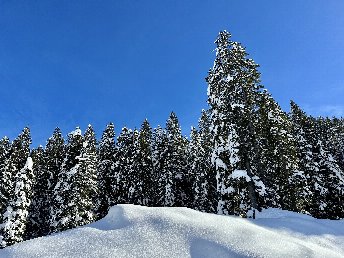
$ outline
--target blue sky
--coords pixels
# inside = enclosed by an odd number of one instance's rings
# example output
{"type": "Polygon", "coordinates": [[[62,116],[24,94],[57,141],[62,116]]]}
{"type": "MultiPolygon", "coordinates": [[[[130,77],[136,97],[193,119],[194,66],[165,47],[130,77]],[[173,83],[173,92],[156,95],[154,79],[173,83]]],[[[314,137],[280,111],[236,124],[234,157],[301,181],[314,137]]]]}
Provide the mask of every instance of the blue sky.
{"type": "Polygon", "coordinates": [[[139,127],[144,118],[148,118],[153,127],[164,124],[170,112],[175,110],[180,120],[184,134],[188,134],[191,125],[196,125],[201,109],[206,107],[206,84],[204,79],[214,60],[214,40],[220,30],[229,30],[233,35],[233,39],[242,43],[255,61],[261,65],[262,81],[285,110],[289,110],[289,100],[293,99],[308,112],[314,115],[344,115],[344,104],[342,100],[344,95],[344,1],[340,0],[244,1],[223,0],[215,1],[151,1],[138,0],[126,1],[60,1],[0,1],[0,87],[1,91],[0,114],[0,136],[8,135],[12,140],[27,124],[31,128],[34,145],[43,144],[57,125],[66,134],[80,124],[82,130],[90,123],[94,126],[99,137],[109,120],[114,122],[118,132],[122,126],[139,127]]]}

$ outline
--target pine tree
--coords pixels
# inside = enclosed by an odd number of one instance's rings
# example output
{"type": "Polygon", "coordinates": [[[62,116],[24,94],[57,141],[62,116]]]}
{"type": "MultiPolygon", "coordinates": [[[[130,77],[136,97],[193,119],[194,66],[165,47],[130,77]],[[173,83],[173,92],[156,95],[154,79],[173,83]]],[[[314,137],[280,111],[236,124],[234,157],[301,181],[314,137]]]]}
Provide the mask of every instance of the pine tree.
{"type": "Polygon", "coordinates": [[[31,201],[32,195],[32,187],[34,182],[33,163],[31,157],[28,157],[25,166],[16,174],[15,179],[15,184],[14,193],[7,209],[3,216],[4,223],[3,226],[3,233],[1,241],[2,248],[3,247],[7,246],[23,241],[25,234],[27,222],[28,212],[31,201]]]}
{"type": "MultiPolygon", "coordinates": [[[[134,156],[135,152],[134,147],[134,132],[130,129],[124,127],[121,132],[117,140],[117,149],[115,157],[115,172],[113,176],[112,183],[113,190],[115,194],[115,198],[116,202],[121,204],[126,203],[131,203],[134,193],[134,189],[130,189],[133,182],[131,182],[134,173],[133,168],[134,156]]],[[[135,130],[135,134],[137,137],[137,133],[135,130]]]]}
{"type": "Polygon", "coordinates": [[[213,202],[211,192],[212,188],[210,178],[209,161],[208,163],[209,158],[206,154],[206,150],[202,144],[202,140],[201,135],[193,126],[191,130],[189,149],[189,170],[193,180],[193,208],[200,211],[207,212],[214,212],[213,207],[213,202]]]}
{"type": "MultiPolygon", "coordinates": [[[[201,143],[202,152],[205,154],[201,155],[201,161],[203,165],[203,169],[202,170],[204,174],[203,182],[207,184],[207,201],[203,201],[205,205],[204,208],[206,212],[215,213],[217,212],[217,200],[216,188],[217,184],[216,175],[214,172],[213,167],[211,162],[212,146],[212,137],[210,129],[211,123],[209,110],[203,110],[198,124],[201,143]]],[[[198,179],[194,179],[196,183],[198,179]]]]}
{"type": "Polygon", "coordinates": [[[57,182],[53,191],[53,204],[51,208],[50,222],[51,232],[58,232],[75,227],[81,224],[81,221],[79,213],[78,206],[80,187],[77,180],[80,166],[80,162],[79,158],[81,154],[81,150],[83,146],[83,139],[81,131],[78,126],[75,131],[71,132],[68,136],[68,140],[66,148],[66,154],[62,166],[62,168],[57,178],[57,182]],[[76,220],[76,216],[78,216],[78,220],[76,220]]]}
{"type": "Polygon", "coordinates": [[[192,198],[192,187],[187,169],[187,147],[188,143],[186,139],[182,136],[180,127],[178,119],[175,113],[171,112],[170,116],[166,123],[166,131],[168,143],[168,150],[166,162],[166,185],[169,192],[168,195],[170,195],[169,199],[168,206],[176,206],[185,207],[192,206],[191,202],[192,198]]]}
{"type": "Polygon", "coordinates": [[[173,182],[172,177],[168,177],[167,169],[168,147],[168,140],[166,130],[159,126],[154,129],[153,136],[152,150],[153,150],[152,154],[153,160],[153,167],[155,176],[154,185],[155,185],[154,190],[154,206],[171,206],[171,203],[174,202],[174,196],[171,195],[171,190],[173,182]]]}
{"type": "Polygon", "coordinates": [[[337,162],[341,170],[344,171],[344,120],[342,117],[341,119],[337,118],[333,118],[330,122],[331,123],[330,127],[328,131],[329,139],[329,144],[328,148],[331,153],[333,157],[337,162]]]}
{"type": "Polygon", "coordinates": [[[211,120],[212,121],[211,130],[213,147],[212,158],[212,162],[217,175],[218,206],[217,210],[219,214],[235,214],[243,216],[250,215],[250,210],[260,209],[257,199],[259,195],[264,193],[262,183],[258,176],[259,172],[255,166],[257,149],[255,135],[255,126],[257,105],[259,94],[261,88],[260,81],[260,75],[257,70],[258,66],[253,60],[247,58],[247,53],[240,43],[234,42],[230,40],[231,35],[228,32],[222,31],[215,42],[217,46],[214,67],[210,70],[207,78],[208,88],[208,102],[210,106],[211,120]]]}
{"type": "Polygon", "coordinates": [[[314,204],[313,216],[320,218],[338,219],[344,216],[343,198],[344,190],[344,174],[337,162],[333,157],[330,151],[330,130],[331,126],[328,119],[322,118],[321,117],[317,119],[312,118],[315,128],[315,135],[311,138],[316,141],[313,145],[315,146],[314,152],[314,161],[316,162],[318,169],[317,174],[311,178],[315,181],[315,191],[313,203],[314,204]]]}
{"type": "Polygon", "coordinates": [[[138,174],[137,177],[138,178],[137,183],[138,201],[137,199],[139,205],[150,206],[153,204],[154,186],[154,174],[152,154],[152,130],[149,123],[147,119],[145,119],[140,129],[137,141],[138,147],[138,164],[136,173],[138,174]]]}
{"type": "Polygon", "coordinates": [[[25,238],[28,239],[45,235],[48,233],[48,229],[46,223],[49,219],[49,198],[48,194],[49,182],[49,175],[46,169],[46,163],[44,150],[42,146],[40,146],[36,149],[32,150],[31,155],[30,155],[33,161],[33,168],[32,166],[33,173],[36,179],[32,191],[32,200],[29,209],[25,238]]]}
{"type": "Polygon", "coordinates": [[[268,92],[265,90],[260,94],[257,127],[257,144],[259,147],[258,159],[256,165],[262,173],[258,176],[265,182],[267,195],[260,205],[267,207],[280,207],[291,210],[302,210],[303,208],[295,204],[294,197],[302,194],[303,189],[294,184],[294,187],[290,187],[290,183],[295,183],[302,178],[298,166],[299,161],[297,157],[297,150],[296,143],[292,134],[292,125],[287,114],[281,108],[268,92]]]}
{"type": "Polygon", "coordinates": [[[98,180],[99,198],[97,204],[97,218],[99,219],[105,216],[109,209],[110,205],[117,204],[115,203],[111,183],[111,179],[114,172],[114,167],[115,145],[115,135],[114,126],[111,122],[106,128],[103,133],[99,146],[98,153],[99,160],[98,171],[98,180]]]}
{"type": "MultiPolygon", "coordinates": [[[[0,217],[1,221],[0,232],[0,246],[4,247],[11,244],[17,240],[11,240],[12,235],[9,235],[9,230],[13,230],[11,224],[13,222],[12,218],[17,218],[12,213],[15,208],[13,204],[14,200],[19,196],[15,195],[19,193],[16,189],[16,183],[21,172],[27,161],[29,155],[30,149],[31,140],[30,131],[27,126],[18,137],[13,141],[11,145],[7,142],[7,139],[3,139],[4,148],[7,149],[10,145],[10,152],[5,151],[5,162],[2,167],[2,174],[4,183],[1,188],[1,197],[2,201],[1,212],[2,212],[0,217]]],[[[31,193],[26,193],[29,195],[31,193]]],[[[20,236],[19,238],[24,236],[20,236]]]]}
{"type": "Polygon", "coordinates": [[[55,201],[54,190],[57,183],[59,174],[62,172],[62,167],[66,154],[65,142],[60,129],[56,128],[53,133],[53,134],[48,140],[45,149],[45,170],[47,174],[47,186],[48,184],[45,202],[45,209],[47,209],[48,219],[44,219],[44,223],[42,230],[44,234],[47,234],[55,229],[51,227],[52,216],[55,214],[55,210],[60,208],[54,206],[55,201]]]}
{"type": "Polygon", "coordinates": [[[5,137],[0,140],[0,223],[2,220],[2,214],[4,213],[10,198],[11,194],[10,190],[12,189],[13,179],[13,174],[8,172],[9,164],[9,158],[10,154],[11,146],[9,139],[5,137]]]}
{"type": "Polygon", "coordinates": [[[313,154],[314,147],[311,142],[311,138],[314,133],[314,127],[304,111],[303,112],[295,102],[291,101],[291,109],[290,118],[292,123],[293,131],[293,136],[297,143],[297,151],[299,162],[299,176],[290,185],[291,187],[303,189],[302,194],[293,197],[292,205],[294,210],[310,212],[313,210],[312,206],[312,201],[314,198],[314,187],[313,176],[314,172],[318,170],[317,165],[314,161],[314,152],[313,154]]]}
{"type": "Polygon", "coordinates": [[[95,214],[96,210],[96,205],[98,196],[97,173],[98,162],[97,149],[97,145],[95,133],[93,127],[89,124],[84,134],[80,157],[78,157],[79,163],[80,164],[79,169],[76,180],[78,185],[78,213],[75,219],[78,223],[78,225],[82,225],[87,224],[93,222],[96,218],[95,214]]]}

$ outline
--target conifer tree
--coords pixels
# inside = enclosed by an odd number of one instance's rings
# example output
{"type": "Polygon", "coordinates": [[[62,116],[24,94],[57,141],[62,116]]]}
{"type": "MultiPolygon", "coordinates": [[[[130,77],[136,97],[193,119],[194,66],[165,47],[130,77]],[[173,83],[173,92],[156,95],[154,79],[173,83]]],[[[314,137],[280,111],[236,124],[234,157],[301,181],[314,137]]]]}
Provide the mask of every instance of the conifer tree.
{"type": "Polygon", "coordinates": [[[58,181],[54,190],[54,203],[53,212],[51,218],[51,224],[54,231],[60,231],[78,226],[87,224],[95,220],[95,205],[97,194],[97,158],[96,141],[94,131],[91,125],[89,125],[83,137],[79,128],[69,134],[66,155],[62,166],[62,170],[58,177],[58,181]]]}
{"type": "MultiPolygon", "coordinates": [[[[198,124],[201,143],[201,147],[203,156],[201,154],[201,161],[203,165],[203,169],[202,170],[204,174],[203,183],[207,185],[206,190],[207,188],[207,201],[203,201],[205,205],[204,208],[206,212],[215,213],[217,212],[216,187],[217,186],[216,175],[214,172],[213,167],[211,163],[212,145],[212,137],[210,129],[211,123],[209,110],[203,110],[198,124]]],[[[198,182],[197,178],[194,178],[196,184],[197,180],[198,182]]]]}
{"type": "Polygon", "coordinates": [[[56,207],[54,206],[55,202],[54,197],[55,197],[54,192],[55,187],[58,181],[58,176],[62,171],[62,167],[66,154],[65,142],[60,129],[56,128],[51,136],[48,140],[45,149],[45,170],[47,174],[47,190],[45,202],[45,209],[49,209],[46,211],[49,215],[47,220],[44,220],[43,231],[44,234],[47,234],[53,230],[51,227],[50,223],[55,212],[56,207]]]}
{"type": "Polygon", "coordinates": [[[154,129],[153,136],[152,150],[153,150],[152,156],[153,158],[153,165],[155,177],[154,186],[155,194],[153,195],[154,199],[154,206],[171,206],[174,201],[174,197],[171,190],[173,185],[172,177],[168,175],[167,168],[167,161],[169,153],[168,152],[168,140],[166,130],[159,126],[154,129]]]}
{"type": "Polygon", "coordinates": [[[136,173],[138,174],[137,179],[138,177],[137,184],[138,198],[137,203],[140,205],[150,206],[153,204],[154,186],[155,174],[154,176],[152,153],[152,130],[149,123],[147,119],[145,119],[141,126],[138,137],[138,164],[136,173]]]}
{"type": "Polygon", "coordinates": [[[329,144],[328,148],[331,153],[342,171],[344,171],[344,120],[342,117],[341,119],[337,118],[333,118],[329,123],[330,123],[330,127],[328,130],[329,140],[329,144]]]}
{"type": "Polygon", "coordinates": [[[95,133],[93,127],[89,124],[84,134],[80,157],[78,157],[79,163],[80,164],[79,169],[76,180],[79,188],[78,196],[78,214],[75,219],[78,221],[78,225],[82,225],[87,224],[95,220],[96,205],[98,196],[97,172],[98,162],[97,149],[97,145],[95,133]]]}
{"type": "Polygon", "coordinates": [[[46,224],[49,219],[49,198],[48,194],[49,182],[49,174],[46,169],[46,163],[44,150],[42,146],[40,146],[36,149],[32,150],[31,155],[30,155],[33,161],[33,165],[32,169],[36,179],[32,191],[32,200],[30,204],[28,217],[26,230],[26,234],[25,238],[28,239],[45,235],[49,232],[46,224]]]}
{"type": "Polygon", "coordinates": [[[28,212],[31,201],[32,195],[32,187],[34,182],[33,163],[31,157],[28,157],[25,166],[19,171],[17,173],[15,177],[15,183],[14,192],[8,207],[6,211],[3,216],[3,233],[1,239],[0,238],[2,248],[3,247],[7,246],[23,241],[25,234],[27,222],[28,212]]]}
{"type": "Polygon", "coordinates": [[[110,205],[118,203],[114,201],[114,198],[111,183],[111,179],[114,172],[114,166],[115,144],[115,136],[114,125],[111,123],[107,125],[107,126],[103,133],[99,146],[98,153],[99,160],[98,171],[98,178],[99,198],[97,204],[97,219],[104,217],[107,213],[110,205]]]}
{"type": "Polygon", "coordinates": [[[193,127],[192,127],[191,131],[189,149],[189,169],[193,179],[193,208],[200,211],[207,212],[213,212],[213,204],[211,198],[211,183],[212,183],[209,179],[210,173],[208,164],[210,165],[208,161],[210,159],[206,156],[206,152],[202,142],[201,134],[193,127]]]}
{"type": "Polygon", "coordinates": [[[66,154],[62,166],[62,168],[57,178],[57,182],[53,191],[53,204],[51,208],[50,224],[51,232],[58,232],[78,226],[81,221],[78,208],[79,195],[80,191],[80,186],[77,181],[80,165],[80,160],[81,150],[83,146],[83,139],[81,131],[78,126],[75,131],[71,132],[68,136],[68,140],[66,148],[66,154]]]}
{"type": "Polygon", "coordinates": [[[329,120],[321,117],[316,119],[311,117],[311,120],[315,128],[313,133],[316,133],[312,136],[314,149],[313,148],[314,160],[318,170],[313,171],[312,182],[312,186],[314,184],[313,215],[318,218],[326,218],[337,219],[343,217],[344,213],[343,201],[342,200],[344,192],[344,174],[337,162],[333,157],[330,151],[330,128],[331,126],[329,120]]]}
{"type": "Polygon", "coordinates": [[[328,191],[324,184],[323,174],[319,172],[324,169],[321,167],[324,162],[322,155],[322,143],[317,134],[316,129],[315,120],[312,118],[307,116],[305,112],[301,110],[295,102],[291,101],[291,118],[293,125],[293,132],[298,144],[298,149],[300,173],[304,179],[299,181],[299,184],[305,193],[294,200],[298,203],[301,202],[302,206],[304,206],[306,211],[316,217],[322,217],[321,213],[326,206],[324,194],[328,191]]]}
{"type": "MultiPolygon", "coordinates": [[[[121,204],[130,202],[129,197],[132,198],[131,195],[134,193],[129,193],[130,186],[132,177],[134,172],[132,171],[133,167],[134,153],[134,132],[130,129],[124,127],[121,132],[117,139],[117,149],[115,157],[116,162],[115,163],[115,173],[113,174],[112,183],[113,190],[115,194],[115,199],[117,203],[121,204]]],[[[133,191],[135,189],[130,189],[133,191]]]]}
{"type": "Polygon", "coordinates": [[[10,198],[11,194],[10,189],[11,191],[13,180],[13,176],[8,169],[9,167],[9,158],[11,146],[9,139],[5,137],[0,140],[0,223],[2,220],[2,214],[4,213],[10,198]]]}
{"type": "Polygon", "coordinates": [[[182,136],[180,127],[178,119],[175,113],[172,111],[166,123],[166,131],[168,143],[168,153],[166,161],[166,183],[169,187],[170,203],[171,206],[177,206],[186,207],[191,206],[192,194],[192,186],[190,180],[190,176],[187,170],[187,140],[182,136]]]}
{"type": "MultiPolygon", "coordinates": [[[[19,196],[15,195],[20,193],[16,189],[16,183],[21,172],[27,161],[30,151],[31,138],[30,131],[27,126],[18,137],[13,141],[11,145],[7,142],[7,139],[3,139],[4,148],[7,149],[10,145],[10,152],[5,151],[5,162],[2,167],[2,171],[3,179],[2,179],[4,183],[1,188],[1,195],[2,203],[1,208],[0,223],[0,246],[4,247],[13,243],[18,240],[11,240],[11,235],[9,235],[9,229],[13,234],[12,226],[13,222],[12,218],[16,218],[13,213],[15,208],[13,204],[14,200],[19,196]]],[[[28,196],[31,194],[27,192],[28,196]]],[[[23,236],[22,234],[18,239],[23,236]]]]}
{"type": "Polygon", "coordinates": [[[266,185],[267,196],[265,196],[265,200],[261,200],[261,206],[278,207],[295,210],[303,208],[295,205],[295,196],[299,196],[304,189],[295,186],[290,188],[291,181],[295,183],[302,178],[298,166],[297,150],[296,143],[292,134],[292,125],[287,114],[283,111],[277,103],[265,89],[260,95],[259,104],[257,128],[257,144],[259,147],[258,159],[256,165],[262,173],[259,175],[266,185]]]}
{"type": "Polygon", "coordinates": [[[141,175],[140,166],[140,160],[139,137],[139,132],[136,128],[132,132],[130,139],[127,146],[125,146],[126,155],[126,161],[124,169],[126,180],[125,178],[127,192],[127,196],[126,198],[128,203],[134,204],[138,204],[141,198],[142,194],[142,183],[141,180],[143,179],[138,177],[141,175]]]}
{"type": "Polygon", "coordinates": [[[213,68],[209,72],[207,79],[208,87],[208,102],[210,106],[211,119],[212,123],[211,128],[213,148],[212,157],[212,161],[216,173],[218,198],[218,206],[217,210],[219,214],[235,214],[243,216],[250,215],[250,210],[260,209],[256,196],[264,193],[262,184],[258,176],[259,172],[255,166],[256,155],[258,147],[256,145],[254,120],[256,121],[257,102],[260,89],[260,75],[257,69],[258,65],[251,59],[247,58],[247,53],[240,43],[234,42],[230,40],[231,35],[228,32],[222,31],[215,42],[217,46],[216,51],[216,57],[213,68]]]}

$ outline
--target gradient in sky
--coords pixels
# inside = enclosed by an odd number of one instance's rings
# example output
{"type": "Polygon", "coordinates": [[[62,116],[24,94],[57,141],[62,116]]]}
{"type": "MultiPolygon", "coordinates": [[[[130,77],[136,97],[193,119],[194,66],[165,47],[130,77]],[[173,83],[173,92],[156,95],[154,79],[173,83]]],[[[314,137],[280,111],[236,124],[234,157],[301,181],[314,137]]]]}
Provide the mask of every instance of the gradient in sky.
{"type": "Polygon", "coordinates": [[[130,1],[64,1],[10,1],[0,0],[0,87],[1,91],[0,136],[9,136],[11,140],[27,125],[31,128],[34,146],[44,143],[58,125],[66,135],[78,125],[83,129],[90,123],[94,126],[99,137],[109,120],[114,122],[118,133],[123,126],[139,127],[144,118],[148,118],[152,126],[164,125],[170,111],[176,111],[185,134],[189,134],[190,125],[196,125],[202,108],[206,108],[206,84],[204,79],[214,60],[214,40],[220,30],[226,29],[233,34],[233,40],[242,42],[252,58],[261,65],[262,81],[285,110],[289,110],[289,100],[293,99],[308,112],[314,115],[344,116],[344,104],[342,100],[344,93],[344,4],[343,0],[240,1],[227,0],[209,1],[134,0],[130,1]]]}

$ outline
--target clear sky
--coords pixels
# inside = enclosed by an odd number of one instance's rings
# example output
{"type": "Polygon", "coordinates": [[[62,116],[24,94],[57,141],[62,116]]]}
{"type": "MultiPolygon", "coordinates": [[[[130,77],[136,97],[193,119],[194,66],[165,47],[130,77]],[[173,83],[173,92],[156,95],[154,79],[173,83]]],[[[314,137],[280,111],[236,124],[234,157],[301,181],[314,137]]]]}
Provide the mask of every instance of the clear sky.
{"type": "Polygon", "coordinates": [[[65,135],[79,125],[83,130],[90,123],[94,126],[99,137],[109,120],[114,122],[118,133],[123,126],[139,127],[144,118],[148,118],[152,126],[164,125],[170,111],[176,111],[185,134],[189,134],[190,125],[196,125],[202,108],[206,108],[206,84],[204,79],[214,60],[214,41],[219,31],[225,29],[231,32],[234,40],[242,43],[255,61],[261,65],[262,81],[285,110],[289,110],[289,100],[293,99],[308,112],[314,115],[344,115],[344,0],[293,0],[287,1],[259,0],[242,1],[226,0],[195,0],[185,1],[159,0],[103,1],[71,0],[12,1],[0,0],[0,87],[1,91],[0,112],[0,136],[9,136],[11,140],[27,125],[31,128],[34,146],[44,143],[58,125],[65,135]]]}

